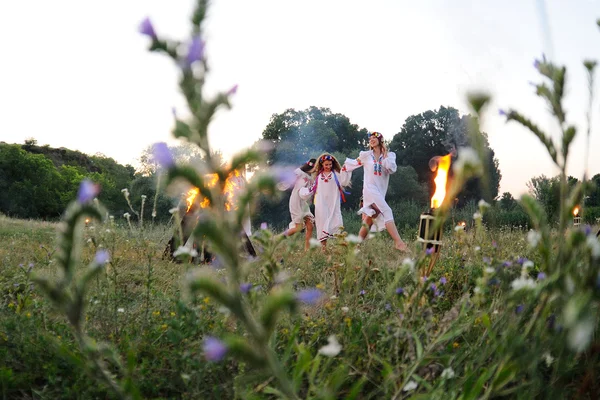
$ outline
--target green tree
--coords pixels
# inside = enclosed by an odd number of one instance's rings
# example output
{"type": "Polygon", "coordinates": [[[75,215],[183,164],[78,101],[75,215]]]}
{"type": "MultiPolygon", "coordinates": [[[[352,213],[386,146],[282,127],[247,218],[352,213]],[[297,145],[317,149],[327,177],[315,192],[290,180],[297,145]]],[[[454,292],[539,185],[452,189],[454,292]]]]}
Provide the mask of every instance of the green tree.
{"type": "MultiPolygon", "coordinates": [[[[434,189],[433,182],[435,172],[431,171],[429,163],[433,157],[445,155],[460,147],[468,146],[470,142],[468,130],[473,118],[469,115],[460,116],[458,110],[451,107],[441,107],[437,110],[431,110],[407,118],[399,133],[394,136],[390,144],[390,150],[396,152],[398,164],[412,166],[416,171],[419,181],[427,184],[431,195],[434,189]]],[[[498,196],[501,174],[498,161],[493,150],[489,146],[487,135],[483,132],[476,133],[482,135],[487,148],[489,156],[486,161],[490,172],[488,189],[479,179],[470,180],[459,196],[460,203],[464,204],[470,200],[478,200],[485,197],[489,202],[498,196]]]]}
{"type": "Polygon", "coordinates": [[[500,207],[502,210],[509,211],[513,210],[516,206],[518,204],[510,192],[504,192],[502,195],[501,199],[499,201],[500,207]]]}

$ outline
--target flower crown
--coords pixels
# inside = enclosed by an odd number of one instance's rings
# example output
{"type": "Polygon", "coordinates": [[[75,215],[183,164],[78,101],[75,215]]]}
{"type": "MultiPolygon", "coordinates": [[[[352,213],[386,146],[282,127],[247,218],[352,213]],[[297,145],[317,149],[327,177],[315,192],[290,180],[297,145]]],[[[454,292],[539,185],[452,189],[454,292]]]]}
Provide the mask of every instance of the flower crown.
{"type": "Polygon", "coordinates": [[[329,155],[324,155],[322,156],[320,161],[323,162],[327,160],[332,161],[333,161],[333,156],[329,155]]]}
{"type": "Polygon", "coordinates": [[[374,136],[380,140],[383,140],[383,135],[379,132],[374,132],[376,131],[369,133],[369,136],[374,136]]]}
{"type": "Polygon", "coordinates": [[[313,167],[314,167],[314,162],[313,162],[310,160],[309,159],[306,163],[308,166],[313,167]]]}

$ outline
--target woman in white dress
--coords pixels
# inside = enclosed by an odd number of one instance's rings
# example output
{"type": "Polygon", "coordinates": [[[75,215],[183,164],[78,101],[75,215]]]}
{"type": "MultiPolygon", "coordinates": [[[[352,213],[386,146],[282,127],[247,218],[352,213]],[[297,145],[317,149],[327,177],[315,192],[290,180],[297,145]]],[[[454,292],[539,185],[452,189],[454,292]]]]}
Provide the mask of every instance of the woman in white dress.
{"type": "Polygon", "coordinates": [[[343,170],[350,172],[363,166],[364,172],[363,195],[363,206],[359,211],[363,217],[363,222],[367,225],[360,228],[359,236],[364,240],[374,222],[378,225],[385,225],[385,227],[395,243],[395,248],[401,251],[407,251],[407,245],[400,237],[394,222],[392,211],[385,199],[386,194],[389,182],[389,175],[397,171],[396,158],[395,153],[387,151],[382,134],[378,132],[372,132],[369,137],[370,151],[360,151],[359,157],[355,160],[351,159],[346,159],[343,170]]]}
{"type": "Polygon", "coordinates": [[[313,183],[313,179],[309,172],[315,167],[316,159],[312,158],[294,171],[296,178],[296,182],[292,191],[289,202],[289,207],[291,218],[291,222],[288,229],[284,233],[285,236],[290,236],[300,231],[305,227],[305,248],[309,249],[309,241],[312,235],[313,230],[314,216],[311,212],[307,201],[301,198],[299,194],[300,189],[305,188],[311,188],[313,183]]]}
{"type": "Polygon", "coordinates": [[[300,191],[300,197],[306,199],[314,195],[315,211],[315,220],[317,236],[324,249],[328,239],[340,231],[343,227],[343,223],[341,211],[341,202],[345,202],[345,196],[344,187],[350,183],[351,172],[341,172],[341,166],[335,157],[326,152],[317,159],[317,162],[312,172],[316,173],[314,185],[309,189],[304,187],[300,191]]]}

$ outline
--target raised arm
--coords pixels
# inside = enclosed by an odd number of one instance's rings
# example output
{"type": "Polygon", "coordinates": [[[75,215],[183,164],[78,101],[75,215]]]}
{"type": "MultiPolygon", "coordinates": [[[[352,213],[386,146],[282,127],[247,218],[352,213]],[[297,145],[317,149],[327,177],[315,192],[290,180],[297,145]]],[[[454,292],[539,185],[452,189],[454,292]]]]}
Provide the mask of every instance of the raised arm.
{"type": "Polygon", "coordinates": [[[365,154],[367,152],[360,152],[359,157],[355,159],[346,158],[342,170],[342,172],[347,171],[347,172],[351,172],[363,166],[365,154]]]}

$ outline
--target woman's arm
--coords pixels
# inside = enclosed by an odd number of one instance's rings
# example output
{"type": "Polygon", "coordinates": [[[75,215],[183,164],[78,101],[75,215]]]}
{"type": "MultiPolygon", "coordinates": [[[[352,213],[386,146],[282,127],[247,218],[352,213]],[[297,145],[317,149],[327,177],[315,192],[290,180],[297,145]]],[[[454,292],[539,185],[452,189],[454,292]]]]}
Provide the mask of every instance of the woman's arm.
{"type": "Polygon", "coordinates": [[[391,174],[397,172],[396,156],[394,152],[388,152],[387,157],[384,158],[382,162],[382,166],[388,174],[391,174]]]}

